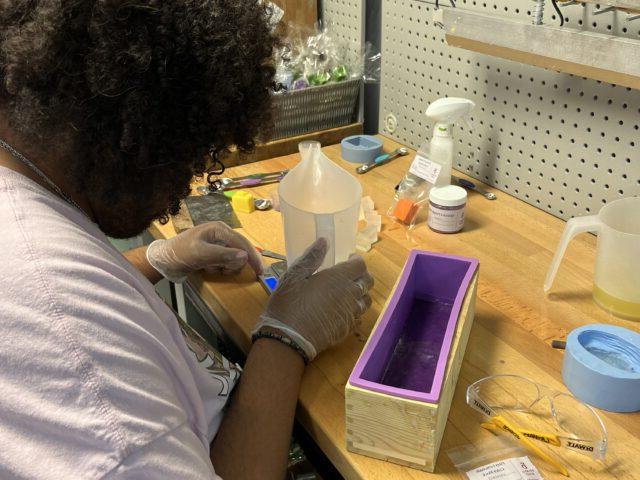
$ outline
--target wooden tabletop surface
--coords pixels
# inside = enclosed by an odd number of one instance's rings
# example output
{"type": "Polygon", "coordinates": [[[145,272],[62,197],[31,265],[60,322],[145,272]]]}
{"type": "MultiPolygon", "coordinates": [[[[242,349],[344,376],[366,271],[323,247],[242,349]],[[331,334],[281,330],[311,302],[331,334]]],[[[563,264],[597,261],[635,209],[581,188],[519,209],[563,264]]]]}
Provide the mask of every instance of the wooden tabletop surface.
{"type": "MultiPolygon", "coordinates": [[[[512,373],[523,375],[555,389],[565,390],[561,376],[563,352],[550,348],[551,339],[564,339],[572,329],[591,323],[609,323],[640,331],[640,323],[614,318],[596,306],[591,297],[595,237],[588,234],[581,235],[570,245],[550,296],[544,295],[542,284],[565,222],[497,190],[498,200],[491,201],[470,192],[464,231],[454,235],[436,234],[423,224],[410,232],[384,215],[393,196],[393,188],[402,178],[414,157],[413,153],[358,177],[363,186],[363,195],[371,196],[379,213],[383,214],[383,227],[379,241],[364,257],[376,283],[372,291],[373,307],[363,318],[362,326],[341,345],[320,355],[305,371],[297,417],[338,470],[348,479],[398,479],[461,478],[444,452],[453,447],[471,443],[477,444],[493,435],[480,428],[481,417],[464,403],[466,387],[475,380],[491,374],[512,373]],[[344,385],[410,251],[415,248],[479,258],[480,276],[475,319],[453,401],[435,475],[347,452],[345,446],[345,420],[344,385]]],[[[222,278],[198,274],[191,277],[190,281],[237,344],[246,351],[250,348],[248,335],[267,301],[267,295],[246,269],[238,278],[222,278]]],[[[590,479],[595,478],[640,479],[640,414],[617,414],[600,412],[608,429],[609,447],[605,467],[582,456],[573,456],[570,466],[571,478],[590,479]]],[[[238,215],[243,227],[240,231],[257,245],[278,252],[284,252],[284,236],[279,212],[256,212],[238,215]]],[[[297,154],[228,169],[225,177],[292,168],[300,160],[297,154]]],[[[324,148],[326,155],[353,173],[356,166],[341,160],[339,144],[324,148]]],[[[155,237],[168,237],[176,234],[170,222],[164,226],[154,224],[150,230],[155,237]]],[[[253,195],[266,197],[278,187],[272,185],[252,189],[253,195]]],[[[538,461],[545,478],[564,478],[538,461]]],[[[385,151],[391,151],[401,145],[385,138],[385,151]]]]}

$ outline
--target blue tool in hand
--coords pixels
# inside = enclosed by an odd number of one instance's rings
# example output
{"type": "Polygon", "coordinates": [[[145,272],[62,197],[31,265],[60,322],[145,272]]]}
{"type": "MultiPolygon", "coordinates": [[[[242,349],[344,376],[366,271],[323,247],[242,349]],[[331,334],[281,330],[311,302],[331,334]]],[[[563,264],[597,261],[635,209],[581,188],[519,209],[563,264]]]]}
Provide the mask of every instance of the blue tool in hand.
{"type": "Polygon", "coordinates": [[[356,169],[357,174],[363,174],[378,166],[391,160],[399,156],[403,156],[408,155],[409,151],[406,147],[402,147],[393,151],[393,152],[381,155],[375,158],[373,162],[366,164],[364,164],[356,169]]]}

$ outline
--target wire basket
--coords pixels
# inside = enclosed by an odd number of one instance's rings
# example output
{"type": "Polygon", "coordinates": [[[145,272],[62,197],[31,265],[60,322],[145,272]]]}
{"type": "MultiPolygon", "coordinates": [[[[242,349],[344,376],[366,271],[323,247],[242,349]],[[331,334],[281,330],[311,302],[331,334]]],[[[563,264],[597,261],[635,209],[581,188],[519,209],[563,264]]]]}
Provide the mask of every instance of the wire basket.
{"type": "Polygon", "coordinates": [[[273,110],[274,128],[269,140],[273,140],[302,135],[308,133],[347,125],[356,121],[358,112],[358,99],[360,91],[361,79],[356,79],[314,87],[273,95],[273,110]]]}

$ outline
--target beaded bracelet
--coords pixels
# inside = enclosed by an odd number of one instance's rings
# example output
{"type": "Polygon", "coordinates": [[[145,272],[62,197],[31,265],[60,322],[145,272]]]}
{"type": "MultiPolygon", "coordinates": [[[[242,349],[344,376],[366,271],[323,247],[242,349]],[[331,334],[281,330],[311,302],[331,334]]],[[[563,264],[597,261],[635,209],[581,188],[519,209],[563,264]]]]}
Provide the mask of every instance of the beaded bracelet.
{"type": "Polygon", "coordinates": [[[306,366],[309,362],[309,358],[304,349],[293,340],[286,336],[276,333],[264,330],[260,330],[252,335],[252,343],[261,338],[267,338],[271,339],[276,340],[289,347],[296,351],[302,357],[306,366]]]}

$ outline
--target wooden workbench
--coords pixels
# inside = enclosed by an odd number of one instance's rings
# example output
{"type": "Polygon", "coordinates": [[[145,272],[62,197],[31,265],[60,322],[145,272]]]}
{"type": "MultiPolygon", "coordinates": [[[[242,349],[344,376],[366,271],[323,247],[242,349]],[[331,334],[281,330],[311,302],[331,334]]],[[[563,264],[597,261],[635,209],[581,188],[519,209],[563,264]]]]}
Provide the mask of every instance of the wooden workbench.
{"type": "MultiPolygon", "coordinates": [[[[465,231],[454,235],[436,234],[423,225],[408,234],[406,229],[384,216],[381,239],[364,257],[376,284],[372,291],[373,307],[363,318],[363,324],[342,345],[320,355],[305,371],[297,417],[338,470],[348,479],[405,479],[460,478],[444,452],[452,447],[481,441],[491,435],[479,426],[481,417],[464,403],[466,386],[483,376],[499,373],[514,373],[526,376],[550,387],[565,390],[561,380],[562,352],[550,348],[551,339],[564,339],[571,330],[584,324],[606,322],[640,331],[640,324],[612,317],[595,305],[590,294],[596,238],[583,234],[569,247],[550,297],[543,294],[543,280],[565,223],[500,191],[497,201],[489,201],[477,194],[470,193],[465,231]],[[413,247],[479,258],[481,267],[475,319],[452,406],[435,475],[347,452],[345,446],[344,386],[371,329],[408,255],[413,247]]],[[[198,274],[189,280],[237,344],[246,351],[249,347],[248,335],[268,297],[249,272],[235,278],[219,278],[198,274]]],[[[640,414],[614,414],[601,412],[610,436],[606,469],[587,459],[570,465],[571,478],[595,478],[640,479],[640,414]]],[[[393,195],[393,188],[403,176],[414,157],[413,153],[361,176],[364,194],[372,197],[379,212],[384,215],[393,195]]],[[[271,211],[239,215],[243,227],[242,232],[258,245],[274,251],[284,252],[284,237],[279,213],[271,211]]],[[[294,167],[298,160],[297,154],[229,169],[225,175],[234,176],[294,167]]],[[[339,144],[324,149],[328,156],[351,172],[355,166],[341,160],[339,144]]],[[[150,230],[157,238],[175,235],[172,224],[163,226],[155,225],[150,230]]],[[[278,186],[272,185],[251,190],[255,195],[267,197],[278,186]]],[[[546,478],[565,478],[548,468],[542,471],[546,478]]],[[[386,139],[385,152],[400,146],[386,139]]]]}

